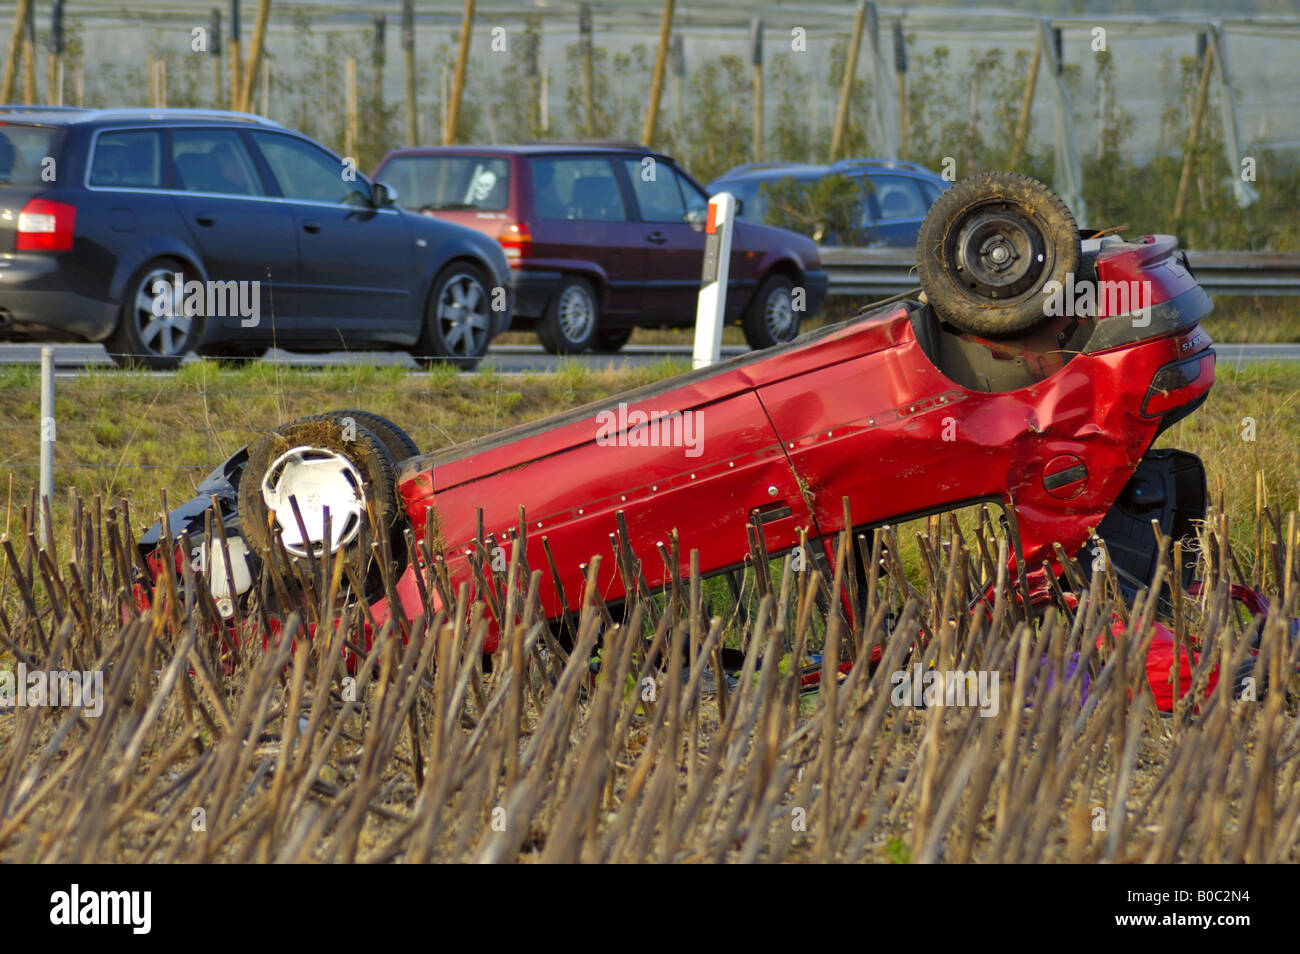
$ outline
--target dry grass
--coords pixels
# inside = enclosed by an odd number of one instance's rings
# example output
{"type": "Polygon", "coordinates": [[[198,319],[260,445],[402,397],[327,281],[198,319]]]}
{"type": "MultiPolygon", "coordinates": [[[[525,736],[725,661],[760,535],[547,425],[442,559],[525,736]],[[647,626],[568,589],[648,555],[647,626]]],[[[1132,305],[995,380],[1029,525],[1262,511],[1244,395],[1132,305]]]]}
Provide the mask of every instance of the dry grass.
{"type": "MultiPolygon", "coordinates": [[[[1113,579],[1098,573],[1076,610],[1065,604],[1038,619],[1023,619],[1003,563],[941,521],[920,541],[932,584],[919,591],[907,581],[888,530],[851,543],[841,534],[834,570],[754,574],[769,562],[755,550],[741,586],[749,616],[710,605],[684,554],[635,554],[623,537],[612,555],[633,593],[636,559],[665,559],[680,585],[612,612],[588,585],[569,652],[540,617],[536,595],[546,572],[513,561],[481,601],[452,594],[441,570],[430,581],[448,608],[386,624],[366,651],[363,606],[343,600],[343,563],[325,559],[275,582],[299,612],[279,615],[257,601],[231,624],[240,648],[221,651],[219,620],[201,574],[164,574],[149,610],[139,613],[127,587],[133,560],[125,514],[73,506],[73,526],[58,553],[9,546],[6,585],[18,590],[20,609],[0,621],[7,650],[30,668],[102,670],[107,690],[97,719],[70,709],[20,708],[0,717],[0,859],[15,861],[1022,861],[1300,861],[1300,724],[1292,700],[1298,649],[1282,614],[1241,624],[1227,598],[1229,553],[1221,518],[1211,520],[1203,562],[1214,584],[1183,607],[1178,638],[1204,649],[1193,687],[1170,718],[1155,713],[1143,663],[1157,613],[1156,601],[1119,604],[1113,579]],[[916,667],[992,673],[1000,702],[990,718],[975,707],[899,707],[891,697],[892,674],[916,667]],[[1252,636],[1262,641],[1251,675],[1268,690],[1260,702],[1236,701],[1226,680],[1205,691],[1214,663],[1231,673],[1250,663],[1252,636]],[[881,562],[851,619],[832,607],[857,558],[881,562]],[[728,631],[737,626],[743,665],[734,686],[716,684],[728,631]],[[821,691],[801,693],[798,665],[815,641],[823,647],[821,691]],[[502,621],[503,639],[486,666],[481,650],[490,614],[502,621]],[[1129,620],[1127,637],[1100,639],[1114,613],[1129,620]],[[853,665],[840,681],[829,678],[837,658],[853,665]],[[977,599],[989,577],[995,578],[991,606],[977,599]],[[270,617],[284,628],[263,644],[270,617]]],[[[1287,545],[1282,605],[1293,613],[1297,566],[1287,545]]]]}

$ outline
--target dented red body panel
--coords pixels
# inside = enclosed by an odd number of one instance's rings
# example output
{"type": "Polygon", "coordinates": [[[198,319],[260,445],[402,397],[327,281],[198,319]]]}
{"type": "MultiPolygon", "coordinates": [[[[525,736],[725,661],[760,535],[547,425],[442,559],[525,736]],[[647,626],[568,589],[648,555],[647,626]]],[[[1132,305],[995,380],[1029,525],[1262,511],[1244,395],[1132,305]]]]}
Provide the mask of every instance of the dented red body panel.
{"type": "MultiPolygon", "coordinates": [[[[843,498],[848,497],[854,526],[881,524],[981,500],[1014,504],[1026,563],[1031,568],[1053,560],[1054,542],[1075,553],[1110,508],[1169,413],[1201,400],[1215,380],[1211,339],[1195,324],[1073,356],[1059,371],[1018,390],[993,393],[965,388],[944,375],[920,345],[913,323],[914,304],[853,321],[781,349],[723,363],[709,372],[686,375],[679,385],[630,393],[622,410],[617,399],[407,462],[400,470],[400,491],[413,527],[424,529],[426,508],[433,507],[453,586],[474,583],[467,557],[482,509],[484,531],[508,550],[517,543],[520,506],[527,517],[525,556],[532,569],[549,566],[541,540],[548,540],[571,609],[581,597],[584,565],[596,554],[604,554],[598,583],[606,601],[625,596],[610,548],[620,509],[651,589],[668,584],[655,544],[677,531],[682,555],[697,549],[705,575],[742,564],[748,551],[745,521],[755,521],[771,554],[797,546],[801,527],[811,539],[830,541],[843,526],[843,498]],[[653,446],[650,442],[676,414],[692,416],[697,446],[653,446]]],[[[1143,282],[1148,306],[1167,305],[1198,286],[1169,237],[1151,237],[1103,249],[1095,259],[1101,281],[1143,282]]],[[[398,585],[398,596],[413,616],[421,603],[412,566],[398,585]]],[[[565,610],[548,573],[542,573],[541,603],[553,619],[565,610]]],[[[389,613],[383,600],[372,608],[381,622],[389,613]]]]}

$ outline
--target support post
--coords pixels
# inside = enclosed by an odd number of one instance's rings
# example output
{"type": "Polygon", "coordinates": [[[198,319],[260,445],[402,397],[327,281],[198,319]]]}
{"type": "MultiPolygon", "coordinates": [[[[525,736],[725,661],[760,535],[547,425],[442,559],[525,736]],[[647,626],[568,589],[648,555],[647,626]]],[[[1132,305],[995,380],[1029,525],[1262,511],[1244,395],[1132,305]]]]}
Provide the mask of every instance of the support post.
{"type": "Polygon", "coordinates": [[[1014,170],[1023,158],[1025,153],[1039,68],[1042,55],[1042,37],[1039,33],[1035,38],[1035,42],[1030,61],[1024,92],[1022,97],[1012,149],[1006,166],[1014,170]]]}
{"type": "Polygon", "coordinates": [[[231,22],[230,31],[230,109],[235,110],[239,109],[240,97],[240,80],[242,69],[241,46],[241,35],[239,9],[239,0],[230,0],[230,18],[231,22]]]}
{"type": "Polygon", "coordinates": [[[1057,192],[1071,210],[1078,224],[1082,227],[1087,225],[1087,212],[1082,193],[1082,176],[1079,159],[1079,152],[1070,99],[1064,84],[1061,62],[1046,18],[1039,18],[1037,25],[1042,48],[1047,59],[1048,73],[1052,80],[1054,113],[1055,167],[1054,184],[1057,192]]]}
{"type": "Polygon", "coordinates": [[[414,146],[418,144],[418,118],[414,50],[415,43],[414,6],[413,0],[403,0],[402,13],[402,44],[404,59],[404,65],[406,100],[406,146],[414,146]]]}
{"type": "Polygon", "coordinates": [[[762,157],[764,134],[762,47],[762,33],[763,27],[761,19],[753,18],[750,25],[750,35],[753,99],[753,141],[752,145],[753,161],[761,161],[762,157]]]}
{"type": "Polygon", "coordinates": [[[595,120],[594,101],[592,16],[590,4],[584,3],[579,6],[579,51],[582,67],[583,98],[584,110],[584,135],[589,138],[594,137],[595,120]]]}
{"type": "Polygon", "coordinates": [[[652,146],[657,120],[658,109],[666,67],[672,20],[675,6],[675,0],[664,0],[657,52],[652,77],[651,91],[641,138],[641,142],[648,147],[652,146]]]}
{"type": "Polygon", "coordinates": [[[42,346],[41,353],[40,409],[41,416],[40,427],[39,482],[40,500],[38,504],[40,535],[40,542],[43,547],[49,547],[51,530],[45,518],[47,507],[53,507],[53,456],[56,431],[54,404],[54,348],[42,346]]]}
{"type": "Polygon", "coordinates": [[[257,17],[244,79],[241,83],[241,110],[247,112],[252,112],[254,86],[261,70],[266,31],[270,12],[271,0],[260,0],[257,17]]]}
{"type": "Polygon", "coordinates": [[[865,25],[866,4],[860,0],[856,11],[847,53],[836,118],[831,137],[829,161],[833,162],[842,157],[841,153],[846,135],[850,103],[857,65],[858,54],[865,25]]]}
{"type": "Polygon", "coordinates": [[[448,112],[447,127],[444,132],[444,145],[454,144],[456,138],[460,107],[462,102],[475,8],[475,0],[465,0],[464,10],[459,40],[457,58],[452,79],[452,87],[448,112]]]}
{"type": "Polygon", "coordinates": [[[24,40],[24,32],[27,19],[30,13],[31,0],[18,0],[15,9],[15,14],[8,53],[0,86],[0,103],[12,103],[14,99],[14,91],[24,40]]]}

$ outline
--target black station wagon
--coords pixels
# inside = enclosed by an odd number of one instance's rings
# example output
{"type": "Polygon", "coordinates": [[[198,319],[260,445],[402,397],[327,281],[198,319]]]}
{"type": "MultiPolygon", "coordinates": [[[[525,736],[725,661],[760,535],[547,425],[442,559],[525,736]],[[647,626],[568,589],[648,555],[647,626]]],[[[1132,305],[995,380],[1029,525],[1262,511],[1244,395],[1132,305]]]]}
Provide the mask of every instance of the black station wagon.
{"type": "Polygon", "coordinates": [[[308,138],[254,115],[200,110],[105,110],[0,106],[0,339],[101,341],[118,364],[172,369],[188,351],[233,360],[250,360],[272,346],[303,352],[355,349],[408,350],[423,362],[445,361],[471,369],[510,320],[510,274],[501,245],[476,231],[401,209],[391,188],[373,183],[343,159],[308,138]]]}

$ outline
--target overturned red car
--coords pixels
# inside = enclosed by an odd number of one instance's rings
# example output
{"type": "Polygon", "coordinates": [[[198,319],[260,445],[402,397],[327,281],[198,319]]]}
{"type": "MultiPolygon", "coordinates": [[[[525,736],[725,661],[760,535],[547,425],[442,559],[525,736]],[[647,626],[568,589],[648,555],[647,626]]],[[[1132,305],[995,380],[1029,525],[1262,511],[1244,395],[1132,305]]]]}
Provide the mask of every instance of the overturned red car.
{"type": "MultiPolygon", "coordinates": [[[[552,620],[580,605],[585,567],[595,553],[607,554],[621,515],[634,551],[652,552],[676,530],[682,554],[696,549],[704,576],[726,572],[746,563],[751,523],[773,557],[800,545],[801,531],[828,557],[848,502],[854,531],[983,501],[1012,506],[1023,566],[1060,568],[1053,545],[1075,554],[1096,531],[1107,541],[1117,571],[1144,584],[1154,564],[1151,520],[1174,538],[1190,534],[1205,510],[1205,471],[1190,453],[1150,450],[1158,434],[1202,403],[1214,382],[1215,352],[1198,322],[1212,307],[1172,237],[1081,234],[1064,205],[1047,188],[1021,175],[994,173],[959,182],[935,203],[922,229],[918,251],[922,292],[773,347],[509,430],[422,455],[396,424],[363,412],[343,411],[290,422],[228,459],[169,520],[170,531],[204,547],[204,513],[218,497],[225,537],[236,542],[242,564],[217,597],[245,599],[274,535],[292,559],[343,549],[365,557],[376,534],[398,541],[407,528],[442,555],[452,584],[482,592],[470,559],[477,542],[509,552],[519,542],[522,507],[527,565],[557,568],[559,584],[543,573],[540,602],[552,620]]],[[[366,593],[377,624],[399,609],[412,617],[422,610],[428,568],[419,556],[401,569],[395,592],[366,593]]],[[[624,597],[624,580],[607,559],[597,582],[607,603],[624,597]]],[[[671,583],[660,561],[644,560],[645,583],[652,591],[671,583]]],[[[155,525],[141,543],[159,567],[162,528],[155,525]]]]}

